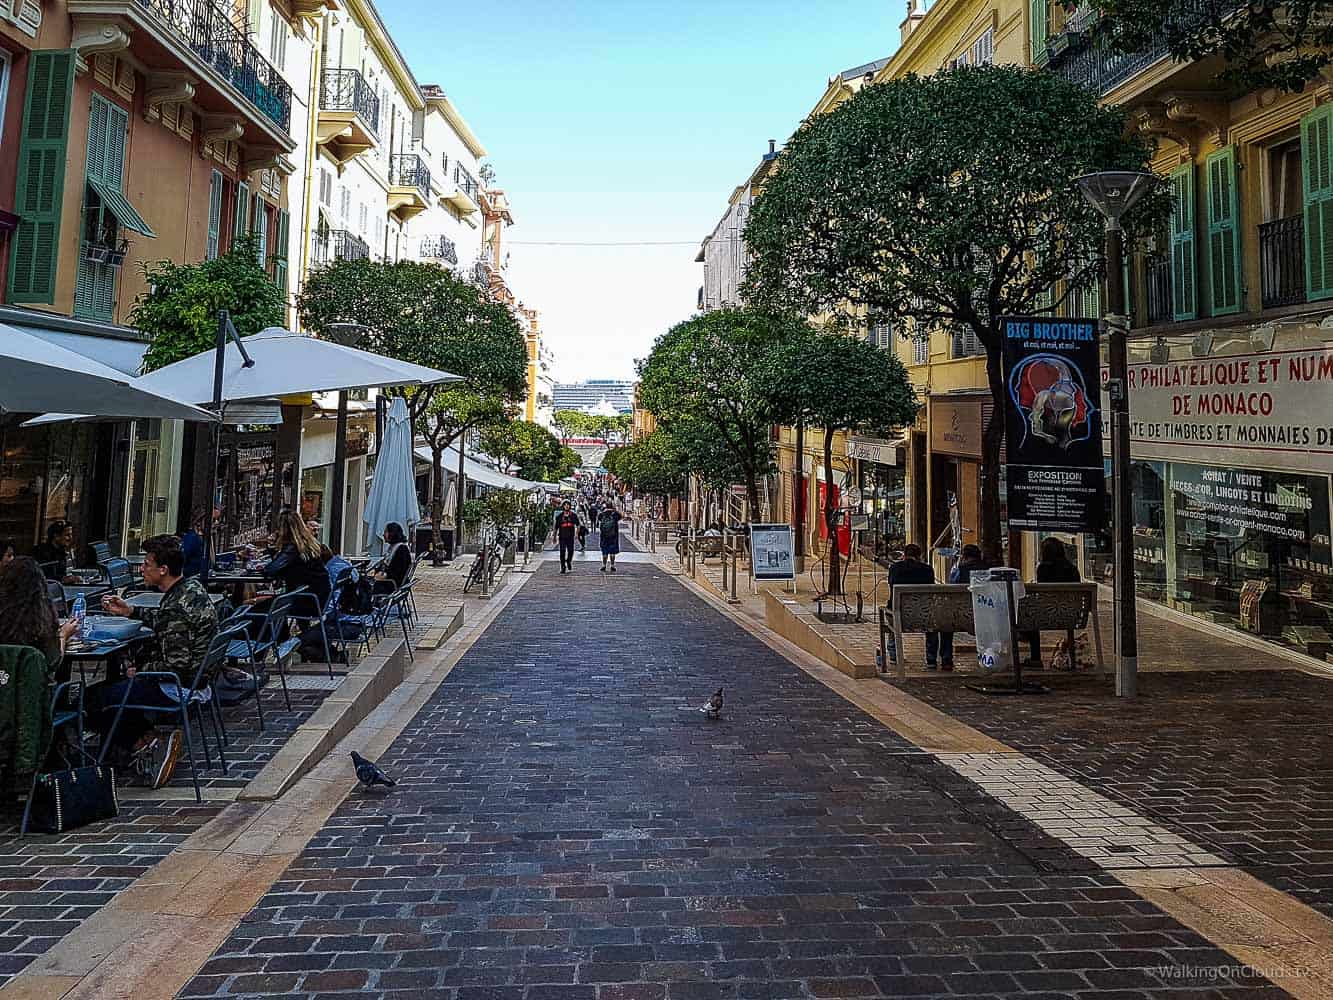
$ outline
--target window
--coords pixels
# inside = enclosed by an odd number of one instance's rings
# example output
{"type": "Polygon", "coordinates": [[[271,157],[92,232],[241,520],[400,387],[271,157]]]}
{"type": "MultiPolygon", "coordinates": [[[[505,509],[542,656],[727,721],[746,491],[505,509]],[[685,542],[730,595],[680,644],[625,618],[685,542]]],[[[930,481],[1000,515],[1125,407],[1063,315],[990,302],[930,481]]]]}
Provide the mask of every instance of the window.
{"type": "Polygon", "coordinates": [[[289,213],[283,210],[277,210],[277,220],[276,243],[273,249],[273,278],[276,285],[284,292],[288,292],[288,272],[290,225],[290,218],[289,213]]]}
{"type": "Polygon", "coordinates": [[[235,202],[233,234],[233,242],[250,230],[250,194],[248,184],[243,182],[238,184],[235,202]]]}
{"type": "MultiPolygon", "coordinates": [[[[10,68],[10,54],[0,47],[0,108],[7,108],[7,103],[10,68]]],[[[0,119],[0,133],[3,133],[3,119],[0,119]]]]}
{"type": "Polygon", "coordinates": [[[271,63],[280,71],[285,69],[285,57],[288,27],[286,21],[279,13],[276,8],[270,8],[270,39],[269,58],[271,63]]]}
{"type": "Polygon", "coordinates": [[[890,319],[878,318],[871,321],[867,330],[867,341],[874,346],[884,349],[891,349],[893,341],[893,328],[890,319]]]}
{"type": "Polygon", "coordinates": [[[320,204],[331,207],[332,201],[332,175],[325,169],[321,168],[319,179],[319,200],[320,204]]]}
{"type": "Polygon", "coordinates": [[[87,185],[83,204],[84,220],[76,278],[74,312],[79,316],[109,320],[114,317],[116,274],[125,252],[120,233],[120,206],[116,200],[123,187],[124,162],[129,112],[93,93],[90,104],[86,171],[87,185]]]}
{"type": "Polygon", "coordinates": [[[363,202],[360,206],[359,213],[359,223],[358,234],[366,234],[369,220],[368,215],[369,209],[367,204],[363,202]]]}
{"type": "Polygon", "coordinates": [[[260,266],[266,268],[268,255],[269,215],[269,209],[259,194],[256,193],[253,198],[253,208],[252,215],[254,226],[254,232],[258,238],[258,243],[256,257],[260,266]]]}
{"type": "Polygon", "coordinates": [[[920,365],[929,363],[929,335],[927,332],[918,330],[914,335],[913,340],[913,364],[920,365]]]}
{"type": "Polygon", "coordinates": [[[340,192],[339,205],[340,217],[345,226],[351,215],[351,191],[343,188],[340,192]]]}
{"type": "Polygon", "coordinates": [[[973,357],[984,353],[975,331],[969,326],[959,324],[952,329],[952,358],[958,358],[973,357]]]}
{"type": "Polygon", "coordinates": [[[1047,39],[1050,32],[1049,13],[1049,0],[1029,0],[1029,23],[1031,56],[1033,64],[1044,64],[1047,58],[1047,39]]]}
{"type": "Polygon", "coordinates": [[[993,62],[994,40],[994,28],[987,28],[974,42],[969,51],[969,62],[973,65],[989,65],[993,62]]]}

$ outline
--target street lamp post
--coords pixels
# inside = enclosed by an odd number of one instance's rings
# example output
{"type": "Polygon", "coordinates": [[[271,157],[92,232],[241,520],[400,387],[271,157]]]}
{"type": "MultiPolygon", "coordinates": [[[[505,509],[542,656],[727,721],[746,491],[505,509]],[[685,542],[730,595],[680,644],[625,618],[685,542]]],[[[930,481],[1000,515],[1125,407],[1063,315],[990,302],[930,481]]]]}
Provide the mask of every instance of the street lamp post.
{"type": "Polygon", "coordinates": [[[1084,175],[1077,180],[1082,195],[1105,219],[1105,253],[1109,311],[1104,321],[1108,335],[1109,377],[1107,387],[1111,416],[1114,553],[1114,610],[1117,658],[1116,669],[1116,690],[1119,697],[1134,697],[1137,692],[1137,632],[1133,537],[1133,513],[1130,477],[1130,437],[1127,338],[1128,326],[1123,281],[1121,217],[1158,182],[1152,174],[1126,171],[1110,171],[1084,175]]]}

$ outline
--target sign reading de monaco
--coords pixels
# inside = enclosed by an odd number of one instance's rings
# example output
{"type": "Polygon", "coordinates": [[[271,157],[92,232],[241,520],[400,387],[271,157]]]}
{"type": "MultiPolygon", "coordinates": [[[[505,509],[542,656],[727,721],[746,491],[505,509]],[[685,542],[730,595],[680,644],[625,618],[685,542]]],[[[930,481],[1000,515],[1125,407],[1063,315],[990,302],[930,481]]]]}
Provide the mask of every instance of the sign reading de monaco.
{"type": "Polygon", "coordinates": [[[1316,350],[1256,353],[1155,364],[1143,363],[1130,365],[1131,431],[1135,458],[1156,458],[1240,466],[1261,461],[1264,467],[1283,464],[1303,470],[1333,472],[1333,347],[1316,350]]]}

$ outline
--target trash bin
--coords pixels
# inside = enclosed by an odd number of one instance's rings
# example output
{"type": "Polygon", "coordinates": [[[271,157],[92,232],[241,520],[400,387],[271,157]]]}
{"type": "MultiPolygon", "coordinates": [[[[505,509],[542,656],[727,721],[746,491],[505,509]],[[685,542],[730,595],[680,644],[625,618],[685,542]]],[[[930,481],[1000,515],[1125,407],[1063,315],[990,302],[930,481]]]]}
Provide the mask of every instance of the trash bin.
{"type": "Polygon", "coordinates": [[[987,570],[976,570],[971,573],[969,588],[973,599],[974,627],[979,665],[987,672],[1013,669],[1015,659],[1012,599],[1016,603],[1023,595],[1023,586],[1018,571],[1007,567],[999,567],[987,570]]]}

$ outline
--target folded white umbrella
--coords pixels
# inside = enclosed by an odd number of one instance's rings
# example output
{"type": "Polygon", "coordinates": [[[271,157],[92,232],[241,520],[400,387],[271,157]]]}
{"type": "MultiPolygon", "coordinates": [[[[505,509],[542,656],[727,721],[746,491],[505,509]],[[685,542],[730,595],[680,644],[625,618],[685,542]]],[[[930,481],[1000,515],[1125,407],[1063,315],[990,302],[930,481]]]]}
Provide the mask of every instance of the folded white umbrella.
{"type": "Polygon", "coordinates": [[[0,323],[0,412],[45,412],[69,408],[75,404],[89,416],[121,418],[156,417],[212,422],[216,416],[182,400],[186,398],[169,391],[141,385],[140,381],[92,359],[25,332],[20,328],[0,323]]]}
{"type": "MultiPolygon", "coordinates": [[[[246,350],[254,364],[247,368],[236,344],[229,341],[225,351],[222,391],[223,402],[253,401],[293,395],[375,387],[438,384],[462,380],[458,376],[273,326],[243,340],[246,350]]],[[[133,380],[134,386],[203,404],[214,400],[215,351],[210,349],[133,380]]],[[[50,414],[29,423],[41,423],[77,419],[76,414],[50,414]]]]}
{"type": "Polygon", "coordinates": [[[406,402],[401,396],[394,398],[389,410],[382,439],[379,443],[373,478],[363,517],[376,541],[374,547],[376,554],[381,554],[385,525],[396,521],[410,537],[411,527],[422,519],[416,493],[413,454],[413,436],[406,402]]]}

